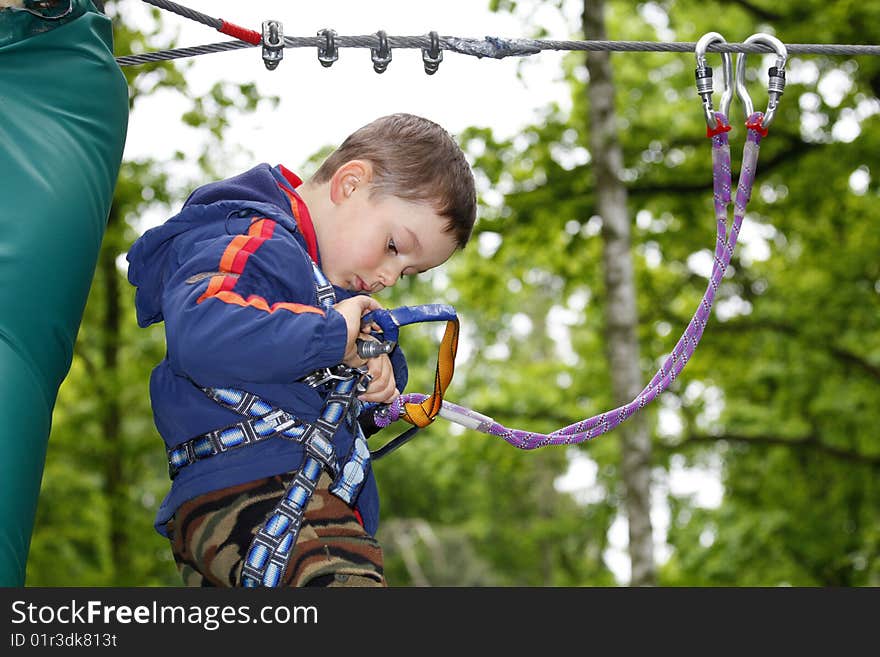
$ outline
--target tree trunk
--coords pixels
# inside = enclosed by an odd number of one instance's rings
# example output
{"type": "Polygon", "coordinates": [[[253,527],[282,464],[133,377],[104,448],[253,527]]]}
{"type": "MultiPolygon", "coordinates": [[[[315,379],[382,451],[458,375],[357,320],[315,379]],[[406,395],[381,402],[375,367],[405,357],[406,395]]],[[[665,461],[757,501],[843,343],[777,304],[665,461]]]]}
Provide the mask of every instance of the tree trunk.
{"type": "Polygon", "coordinates": [[[100,339],[104,382],[97,387],[102,391],[100,424],[106,447],[104,466],[105,490],[109,509],[109,537],[113,579],[116,584],[123,584],[126,564],[130,561],[128,536],[126,531],[127,501],[124,472],[124,451],[121,432],[121,413],[118,384],[119,380],[119,349],[121,338],[121,322],[119,276],[116,266],[119,250],[114,247],[118,240],[114,232],[120,230],[118,212],[115,205],[111,209],[104,241],[99,257],[98,281],[103,285],[104,304],[100,339]]]}
{"type": "MultiPolygon", "coordinates": [[[[590,147],[595,174],[598,210],[602,223],[604,277],[607,294],[606,315],[606,339],[615,405],[626,404],[636,397],[642,389],[637,331],[636,299],[631,248],[630,220],[627,209],[627,192],[620,178],[623,162],[622,150],[617,138],[612,69],[609,52],[591,52],[587,54],[590,147]]],[[[631,586],[650,586],[656,584],[650,511],[651,472],[651,442],[644,416],[637,414],[617,429],[622,438],[622,478],[629,529],[629,551],[631,563],[631,586]]],[[[584,37],[589,40],[607,40],[604,19],[605,0],[585,0],[582,17],[584,37]]]]}

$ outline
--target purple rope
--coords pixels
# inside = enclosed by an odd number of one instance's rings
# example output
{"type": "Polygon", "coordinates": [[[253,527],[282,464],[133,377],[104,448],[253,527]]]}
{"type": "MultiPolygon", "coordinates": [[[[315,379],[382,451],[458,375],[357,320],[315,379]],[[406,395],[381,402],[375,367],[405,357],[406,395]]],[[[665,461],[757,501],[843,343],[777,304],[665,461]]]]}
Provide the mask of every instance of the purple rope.
{"type": "MultiPolygon", "coordinates": [[[[707,288],[693,317],[672,351],[647,385],[630,403],[573,424],[548,434],[543,434],[508,428],[473,410],[444,401],[443,410],[461,418],[473,429],[499,437],[518,448],[528,450],[550,445],[573,444],[588,441],[613,429],[653,401],[677,378],[696,349],[708,321],[714,299],[731,259],[751,194],[762,134],[750,127],[744,147],[742,165],[734,205],[734,219],[728,236],[727,223],[732,181],[730,150],[727,131],[712,136],[713,192],[717,224],[717,234],[713,268],[707,288]]],[[[381,417],[377,414],[376,423],[386,425],[398,419],[405,402],[421,403],[428,395],[408,394],[399,397],[381,417]]],[[[759,111],[748,118],[748,126],[760,126],[763,115],[759,111]]],[[[727,118],[721,113],[715,113],[720,125],[727,125],[727,118]]]]}

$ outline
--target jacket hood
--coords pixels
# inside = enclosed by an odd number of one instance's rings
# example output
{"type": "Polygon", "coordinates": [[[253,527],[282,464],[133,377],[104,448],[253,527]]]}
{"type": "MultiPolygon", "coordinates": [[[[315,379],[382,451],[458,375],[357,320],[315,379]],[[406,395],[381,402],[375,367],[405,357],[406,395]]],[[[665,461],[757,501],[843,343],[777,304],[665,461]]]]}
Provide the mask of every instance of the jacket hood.
{"type": "Polygon", "coordinates": [[[290,227],[290,202],[279,185],[284,185],[291,189],[291,185],[278,170],[267,164],[261,164],[248,171],[228,179],[211,183],[194,190],[185,202],[182,211],[162,224],[148,230],[136,240],[127,254],[129,282],[136,287],[135,304],[139,326],[144,327],[163,320],[161,305],[165,284],[175,269],[175,263],[171,260],[178,246],[188,244],[208,232],[217,233],[216,222],[224,222],[229,214],[244,206],[278,219],[290,227]]]}

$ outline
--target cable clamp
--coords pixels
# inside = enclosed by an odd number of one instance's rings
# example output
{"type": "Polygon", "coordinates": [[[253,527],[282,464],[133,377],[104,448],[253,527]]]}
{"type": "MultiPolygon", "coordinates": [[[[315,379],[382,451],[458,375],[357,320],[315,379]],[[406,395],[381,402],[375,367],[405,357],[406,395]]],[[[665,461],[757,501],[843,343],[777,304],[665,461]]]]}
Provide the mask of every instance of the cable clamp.
{"type": "Polygon", "coordinates": [[[371,56],[375,72],[379,74],[384,73],[392,59],[392,55],[386,32],[381,30],[376,33],[378,38],[378,48],[371,48],[371,56]]]}
{"type": "Polygon", "coordinates": [[[284,42],[283,33],[283,26],[280,21],[272,20],[267,20],[262,23],[262,57],[265,65],[268,70],[275,70],[283,57],[284,42]]]}
{"type": "Polygon", "coordinates": [[[430,44],[429,48],[423,48],[421,52],[424,65],[425,74],[432,75],[438,71],[440,63],[443,61],[443,53],[439,43],[439,37],[437,31],[431,31],[429,34],[430,44]]]}
{"type": "Polygon", "coordinates": [[[337,34],[335,30],[329,28],[318,31],[317,36],[324,38],[325,42],[323,46],[321,45],[318,46],[318,59],[323,67],[329,67],[339,59],[339,52],[335,41],[337,34]]]}

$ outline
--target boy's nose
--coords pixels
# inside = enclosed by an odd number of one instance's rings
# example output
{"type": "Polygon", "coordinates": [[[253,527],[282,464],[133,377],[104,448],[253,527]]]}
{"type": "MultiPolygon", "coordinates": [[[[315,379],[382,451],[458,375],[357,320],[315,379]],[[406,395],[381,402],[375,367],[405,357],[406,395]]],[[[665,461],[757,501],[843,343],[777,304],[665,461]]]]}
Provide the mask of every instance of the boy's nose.
{"type": "Polygon", "coordinates": [[[385,267],[379,271],[378,275],[379,281],[384,287],[391,287],[396,284],[400,274],[397,270],[391,267],[385,267]]]}

